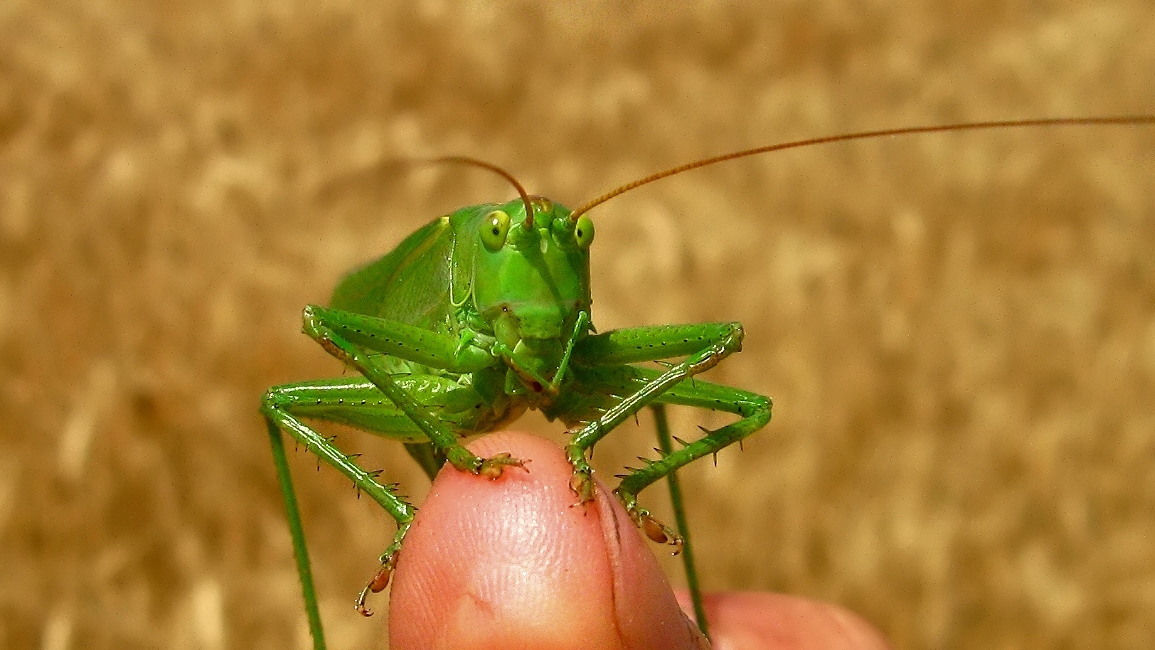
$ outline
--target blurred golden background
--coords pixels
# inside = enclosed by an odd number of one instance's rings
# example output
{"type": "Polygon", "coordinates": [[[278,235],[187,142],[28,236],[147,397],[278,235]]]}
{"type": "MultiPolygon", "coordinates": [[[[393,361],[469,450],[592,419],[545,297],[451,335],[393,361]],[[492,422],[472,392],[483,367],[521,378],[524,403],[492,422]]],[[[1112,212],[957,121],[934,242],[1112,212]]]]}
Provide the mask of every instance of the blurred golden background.
{"type": "MultiPolygon", "coordinates": [[[[257,400],[268,385],[341,373],[339,365],[299,332],[301,307],[324,302],[341,273],[388,250],[425,221],[463,205],[510,198],[511,190],[487,174],[454,168],[386,175],[380,163],[400,155],[469,154],[506,166],[532,190],[571,206],[651,171],[731,149],[847,131],[986,119],[1155,112],[1155,12],[1148,1],[793,3],[415,3],[405,9],[364,2],[87,2],[7,0],[0,8],[0,406],[0,648],[305,648],[303,609],[257,400]]],[[[599,329],[665,322],[742,320],[747,346],[708,377],[774,397],[775,420],[744,446],[684,471],[706,588],[768,589],[835,601],[862,613],[902,648],[1151,648],[1155,639],[1155,128],[1094,128],[904,138],[776,154],[687,174],[629,194],[595,210],[594,317],[599,329]]],[[[394,531],[390,520],[334,473],[300,452],[293,459],[332,648],[385,647],[385,615],[364,621],[350,605],[394,531]]],[[[419,498],[428,485],[398,445],[352,434],[339,440],[419,498]]],[[[646,417],[599,445],[596,465],[609,474],[653,445],[646,417]]],[[[723,419],[679,410],[672,419],[681,436],[723,419]]],[[[524,425],[558,440],[561,428],[534,415],[524,425]]],[[[642,498],[662,506],[660,488],[642,498]]]]}

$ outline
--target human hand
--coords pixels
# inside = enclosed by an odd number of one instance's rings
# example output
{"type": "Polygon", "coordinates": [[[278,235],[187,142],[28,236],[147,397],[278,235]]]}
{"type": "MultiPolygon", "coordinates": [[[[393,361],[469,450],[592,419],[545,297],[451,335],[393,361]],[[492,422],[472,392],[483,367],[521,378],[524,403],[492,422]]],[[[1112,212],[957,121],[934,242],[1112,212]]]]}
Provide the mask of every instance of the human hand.
{"type": "MultiPolygon", "coordinates": [[[[677,650],[710,647],[681,609],[647,544],[615,497],[600,484],[594,502],[576,508],[569,481],[572,470],[561,449],[549,441],[523,433],[501,432],[475,440],[469,447],[483,457],[506,451],[529,462],[527,472],[509,468],[495,481],[446,468],[438,475],[406,538],[393,579],[390,612],[391,647],[397,650],[468,650],[490,648],[677,650]]],[[[876,650],[889,647],[881,635],[858,616],[835,606],[787,596],[762,593],[708,594],[705,601],[715,647],[730,650],[810,649],[876,650]]]]}

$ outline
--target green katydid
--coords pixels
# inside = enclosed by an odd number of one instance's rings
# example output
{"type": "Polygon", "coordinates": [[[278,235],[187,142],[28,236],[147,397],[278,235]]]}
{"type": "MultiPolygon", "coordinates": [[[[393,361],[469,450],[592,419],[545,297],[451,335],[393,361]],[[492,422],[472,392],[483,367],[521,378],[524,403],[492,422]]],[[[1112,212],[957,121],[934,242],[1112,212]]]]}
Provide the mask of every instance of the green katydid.
{"type": "Polygon", "coordinates": [[[529,195],[510,174],[492,164],[461,157],[436,159],[479,166],[506,177],[520,196],[507,203],[470,206],[434,220],[407,237],[396,249],[342,279],[328,307],[307,306],[303,329],[329,353],[355,368],[361,375],[275,386],[266,393],[262,404],[286,507],[314,648],[325,647],[304,536],[281,437],[282,430],[350,479],[399,523],[394,540],[380,558],[381,568],[357,598],[356,608],[367,616],[366,595],[385,589],[416,509],[301,419],[339,422],[399,441],[432,479],[446,461],[459,470],[494,478],[524,463],[506,453],[480,459],[459,443],[460,437],[494,430],[533,408],[570,426],[566,452],[574,471],[570,486],[581,504],[592,499],[594,488],[587,456],[600,439],[647,405],[655,408],[661,457],[627,473],[614,491],[632,518],[651,539],[682,551],[695,614],[704,633],[707,628],[675,478],[677,468],[739,441],[765,426],[772,416],[769,397],[692,378],[742,348],[743,329],[739,323],[648,326],[596,333],[592,323],[589,263],[594,230],[589,210],[629,190],[695,168],[772,151],[824,143],[918,133],[1017,127],[1153,124],[1155,115],[988,122],[862,132],[759,147],[681,165],[626,184],[572,211],[547,199],[529,195]],[[662,409],[668,403],[729,412],[739,419],[673,450],[662,409]],[[668,478],[679,532],[659,522],[637,502],[638,492],[661,478],[668,478]]]}

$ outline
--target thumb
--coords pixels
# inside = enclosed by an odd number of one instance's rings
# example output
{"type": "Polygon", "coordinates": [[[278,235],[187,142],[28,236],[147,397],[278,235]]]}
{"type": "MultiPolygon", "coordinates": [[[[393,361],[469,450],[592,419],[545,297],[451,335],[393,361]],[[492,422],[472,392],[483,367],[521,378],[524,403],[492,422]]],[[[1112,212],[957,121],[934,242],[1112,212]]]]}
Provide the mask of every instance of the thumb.
{"type": "Polygon", "coordinates": [[[408,533],[396,567],[390,605],[390,646],[396,649],[460,649],[527,647],[554,649],[600,648],[625,650],[703,648],[708,645],[680,609],[670,587],[648,547],[617,500],[600,483],[593,503],[571,507],[577,499],[568,486],[572,469],[560,448],[548,441],[527,434],[504,432],[477,439],[469,448],[485,457],[505,451],[528,462],[528,471],[508,467],[500,479],[492,480],[447,468],[442,469],[408,533]]]}

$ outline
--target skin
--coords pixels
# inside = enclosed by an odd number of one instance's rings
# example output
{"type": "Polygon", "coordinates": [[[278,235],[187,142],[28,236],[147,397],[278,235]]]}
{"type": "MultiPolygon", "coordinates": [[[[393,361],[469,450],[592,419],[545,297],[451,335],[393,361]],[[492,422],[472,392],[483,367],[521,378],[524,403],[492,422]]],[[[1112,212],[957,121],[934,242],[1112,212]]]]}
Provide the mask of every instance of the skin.
{"type": "MultiPolygon", "coordinates": [[[[492,648],[671,650],[711,647],[684,613],[647,544],[616,499],[600,483],[596,499],[585,506],[571,507],[576,500],[568,485],[572,470],[562,450],[550,442],[524,433],[500,432],[477,439],[468,447],[480,456],[506,451],[529,461],[528,470],[508,469],[499,480],[491,480],[447,468],[440,472],[408,535],[395,572],[390,605],[391,647],[397,649],[437,649],[478,650],[492,648]]],[[[706,596],[715,648],[730,650],[809,649],[875,650],[891,647],[877,631],[858,616],[834,605],[769,593],[719,593],[706,596]]]]}

